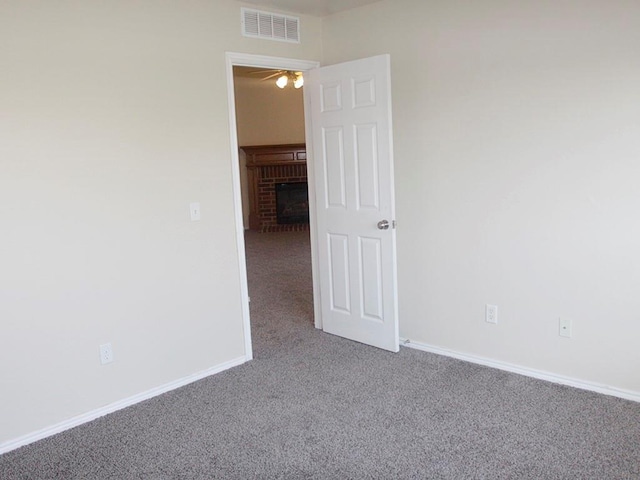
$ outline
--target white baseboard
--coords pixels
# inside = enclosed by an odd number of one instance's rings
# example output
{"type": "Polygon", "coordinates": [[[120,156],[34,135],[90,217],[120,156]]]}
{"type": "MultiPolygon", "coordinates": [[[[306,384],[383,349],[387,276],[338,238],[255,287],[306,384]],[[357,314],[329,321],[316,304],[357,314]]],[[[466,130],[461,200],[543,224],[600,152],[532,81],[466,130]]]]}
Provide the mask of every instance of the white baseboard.
{"type": "Polygon", "coordinates": [[[616,397],[637,402],[640,402],[640,392],[621,389],[602,384],[588,382],[543,371],[520,366],[483,357],[459,352],[430,345],[419,343],[415,343],[407,339],[401,339],[401,346],[445,356],[514,373],[547,381],[616,397]]]}
{"type": "Polygon", "coordinates": [[[71,418],[59,423],[8,441],[0,444],[0,455],[42,439],[49,437],[114,412],[184,386],[204,378],[221,372],[244,363],[248,360],[243,356],[235,359],[151,389],[86,413],[71,418]]]}

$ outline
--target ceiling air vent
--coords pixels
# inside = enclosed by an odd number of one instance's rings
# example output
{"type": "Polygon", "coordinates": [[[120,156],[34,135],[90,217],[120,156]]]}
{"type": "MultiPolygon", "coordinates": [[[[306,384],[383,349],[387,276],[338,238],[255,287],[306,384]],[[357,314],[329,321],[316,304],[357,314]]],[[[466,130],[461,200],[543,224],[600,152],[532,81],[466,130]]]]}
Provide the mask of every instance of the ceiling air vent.
{"type": "Polygon", "coordinates": [[[299,18],[244,8],[242,8],[242,35],[249,37],[289,42],[300,43],[299,18]]]}

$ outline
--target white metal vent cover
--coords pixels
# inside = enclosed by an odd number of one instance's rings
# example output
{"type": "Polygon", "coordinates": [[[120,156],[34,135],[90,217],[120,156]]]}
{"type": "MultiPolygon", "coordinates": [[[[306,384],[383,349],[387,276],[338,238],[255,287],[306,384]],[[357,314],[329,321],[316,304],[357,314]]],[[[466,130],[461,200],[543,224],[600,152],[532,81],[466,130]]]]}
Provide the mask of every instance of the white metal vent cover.
{"type": "Polygon", "coordinates": [[[242,18],[242,35],[249,37],[267,39],[296,43],[300,43],[299,18],[290,16],[255,10],[246,8],[241,8],[242,18]]]}

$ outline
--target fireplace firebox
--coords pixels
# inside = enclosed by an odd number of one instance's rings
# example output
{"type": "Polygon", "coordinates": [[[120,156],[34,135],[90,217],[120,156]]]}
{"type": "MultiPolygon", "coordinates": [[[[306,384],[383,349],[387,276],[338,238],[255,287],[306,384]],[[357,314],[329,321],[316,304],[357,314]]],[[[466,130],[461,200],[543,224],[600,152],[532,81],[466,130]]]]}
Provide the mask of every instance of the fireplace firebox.
{"type": "Polygon", "coordinates": [[[293,183],[276,183],[275,187],[276,191],[276,211],[278,224],[309,224],[308,186],[306,182],[295,182],[293,183]]]}
{"type": "MultiPolygon", "coordinates": [[[[303,221],[307,223],[285,223],[278,219],[278,206],[276,200],[276,188],[277,184],[294,183],[307,183],[306,148],[304,144],[283,145],[253,146],[241,147],[246,157],[248,195],[249,205],[249,229],[263,233],[270,232],[308,231],[309,227],[308,218],[308,208],[304,213],[300,212],[294,214],[295,218],[288,218],[289,222],[303,221]]],[[[280,214],[291,217],[289,212],[280,207],[280,214]]]]}

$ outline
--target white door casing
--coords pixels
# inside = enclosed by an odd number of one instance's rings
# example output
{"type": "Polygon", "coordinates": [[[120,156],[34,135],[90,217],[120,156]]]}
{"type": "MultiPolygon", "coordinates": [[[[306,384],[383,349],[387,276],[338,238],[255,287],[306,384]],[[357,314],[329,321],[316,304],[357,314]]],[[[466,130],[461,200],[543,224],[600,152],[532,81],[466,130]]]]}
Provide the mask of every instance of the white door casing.
{"type": "Polygon", "coordinates": [[[311,108],[309,126],[315,200],[315,214],[318,274],[322,328],[326,332],[395,352],[399,349],[393,161],[390,70],[390,55],[373,57],[311,70],[305,74],[305,104],[311,108]],[[389,229],[379,229],[378,222],[388,221],[389,229]]]}

